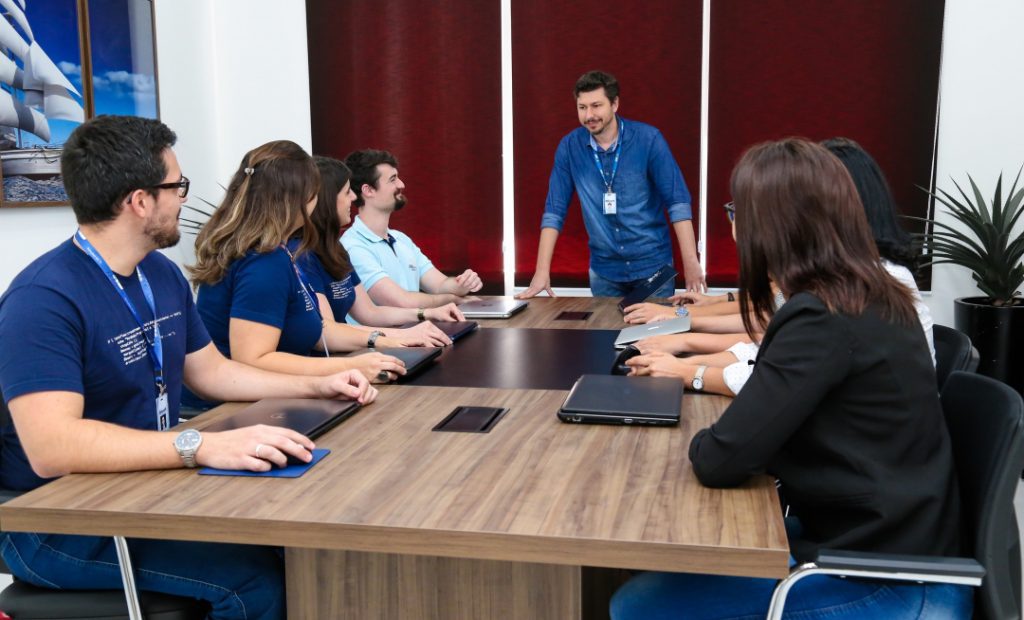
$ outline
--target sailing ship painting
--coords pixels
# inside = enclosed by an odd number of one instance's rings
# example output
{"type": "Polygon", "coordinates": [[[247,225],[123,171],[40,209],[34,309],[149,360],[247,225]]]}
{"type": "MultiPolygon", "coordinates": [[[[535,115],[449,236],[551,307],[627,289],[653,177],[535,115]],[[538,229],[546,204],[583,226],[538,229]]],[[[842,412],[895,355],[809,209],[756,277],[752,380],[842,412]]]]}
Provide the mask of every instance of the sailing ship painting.
{"type": "Polygon", "coordinates": [[[26,2],[31,0],[0,0],[0,109],[0,171],[4,177],[3,195],[6,202],[65,202],[67,198],[60,179],[60,147],[51,143],[51,121],[84,122],[85,112],[80,102],[81,94],[50,57],[34,34],[26,14],[26,2]]]}

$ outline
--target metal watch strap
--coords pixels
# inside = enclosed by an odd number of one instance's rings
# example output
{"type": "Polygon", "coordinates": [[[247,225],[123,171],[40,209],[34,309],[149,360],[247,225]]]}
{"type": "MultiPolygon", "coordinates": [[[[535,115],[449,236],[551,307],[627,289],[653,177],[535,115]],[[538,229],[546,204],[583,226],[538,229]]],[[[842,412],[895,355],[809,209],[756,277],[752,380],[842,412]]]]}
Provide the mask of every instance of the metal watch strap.
{"type": "Polygon", "coordinates": [[[370,333],[367,342],[367,348],[375,348],[376,341],[379,337],[384,335],[383,331],[375,330],[370,333]]]}

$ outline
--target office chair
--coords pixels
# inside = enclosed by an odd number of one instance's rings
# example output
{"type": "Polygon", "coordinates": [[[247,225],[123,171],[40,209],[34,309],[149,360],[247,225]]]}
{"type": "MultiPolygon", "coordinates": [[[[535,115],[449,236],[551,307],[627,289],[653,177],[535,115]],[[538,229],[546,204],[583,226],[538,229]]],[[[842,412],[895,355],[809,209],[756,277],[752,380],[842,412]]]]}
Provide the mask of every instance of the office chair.
{"type": "Polygon", "coordinates": [[[936,372],[938,387],[941,391],[946,380],[952,372],[960,370],[974,373],[978,366],[980,357],[977,350],[973,347],[970,338],[965,334],[955,329],[940,325],[934,325],[933,330],[936,364],[936,372]]]}
{"type": "MultiPolygon", "coordinates": [[[[15,577],[15,581],[0,593],[0,610],[19,620],[67,620],[84,619],[107,620],[129,620],[124,590],[57,590],[39,587],[20,580],[15,577]]],[[[206,617],[209,605],[203,601],[160,593],[143,591],[138,593],[143,614],[147,620],[200,620],[206,617]]],[[[10,413],[0,392],[0,429],[11,423],[10,413]]],[[[0,487],[0,504],[16,497],[21,493],[0,487]]],[[[0,558],[0,573],[11,574],[9,569],[0,558]]]]}
{"type": "Polygon", "coordinates": [[[1021,559],[1018,532],[1013,503],[1020,472],[1024,466],[1024,399],[1007,384],[980,375],[957,371],[950,374],[942,393],[942,406],[950,433],[962,504],[962,545],[973,557],[952,558],[822,550],[815,561],[798,566],[776,587],[768,614],[770,620],[781,620],[786,597],[793,585],[804,577],[816,574],[843,575],[853,577],[981,586],[975,591],[974,617],[986,620],[1021,619],[1021,559]]]}

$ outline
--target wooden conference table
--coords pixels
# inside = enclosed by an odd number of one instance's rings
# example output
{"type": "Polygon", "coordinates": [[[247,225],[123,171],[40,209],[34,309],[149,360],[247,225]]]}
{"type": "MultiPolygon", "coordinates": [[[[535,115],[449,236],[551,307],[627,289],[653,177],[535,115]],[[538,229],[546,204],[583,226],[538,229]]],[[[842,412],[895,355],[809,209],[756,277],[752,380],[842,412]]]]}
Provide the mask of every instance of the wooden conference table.
{"type": "MultiPolygon", "coordinates": [[[[686,456],[690,437],[718,417],[728,400],[718,396],[686,394],[683,421],[677,428],[644,428],[562,424],[554,416],[567,392],[550,390],[402,385],[383,387],[378,401],[318,440],[318,446],[333,452],[299,479],[203,476],[187,470],[67,476],[1,506],[2,529],[10,530],[277,545],[286,549],[289,618],[494,618],[565,619],[600,615],[603,609],[585,609],[593,566],[782,578],[788,572],[788,547],[772,480],[764,476],[736,489],[708,489],[698,483],[686,456]],[[456,405],[508,406],[509,412],[488,434],[431,432],[456,405]]],[[[509,322],[484,321],[484,325],[619,329],[622,325],[613,300],[584,298],[542,299],[509,322]],[[594,311],[588,322],[553,320],[564,309],[594,311]]],[[[200,429],[214,417],[244,405],[227,404],[191,422],[200,429]]]]}

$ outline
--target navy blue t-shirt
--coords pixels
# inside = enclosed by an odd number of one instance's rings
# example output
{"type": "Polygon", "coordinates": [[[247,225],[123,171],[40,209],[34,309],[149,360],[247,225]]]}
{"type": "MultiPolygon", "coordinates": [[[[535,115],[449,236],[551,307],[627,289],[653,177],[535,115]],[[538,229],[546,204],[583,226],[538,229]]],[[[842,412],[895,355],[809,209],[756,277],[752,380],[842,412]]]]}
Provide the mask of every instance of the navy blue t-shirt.
{"type": "Polygon", "coordinates": [[[316,292],[322,294],[327,298],[336,322],[340,323],[345,322],[347,316],[356,300],[356,286],[361,283],[357,273],[353,270],[340,280],[335,279],[324,267],[318,256],[312,252],[307,252],[297,258],[303,273],[316,292]]]}
{"type": "MultiPolygon", "coordinates": [[[[152,365],[140,327],[108,279],[92,260],[69,240],[34,261],[16,277],[0,301],[0,388],[7,402],[24,394],[46,391],[68,391],[84,395],[84,417],[144,430],[156,430],[156,391],[152,365]]],[[[211,341],[194,307],[190,288],[176,265],[160,254],[153,251],[139,265],[152,287],[163,347],[163,365],[168,394],[171,425],[177,424],[186,354],[202,349],[211,341]]],[[[0,464],[0,485],[17,490],[32,489],[46,482],[32,471],[12,425],[2,430],[3,449],[0,464]]],[[[137,275],[133,272],[129,277],[118,277],[144,323],[147,336],[152,337],[154,316],[141,291],[137,275]]]]}
{"type": "Polygon", "coordinates": [[[282,247],[266,253],[250,252],[244,257],[233,262],[220,282],[213,285],[201,284],[198,291],[197,304],[199,313],[217,347],[225,356],[230,357],[229,327],[231,317],[268,325],[281,330],[277,351],[308,356],[321,338],[322,322],[309,297],[304,293],[287,252],[282,247]]]}

